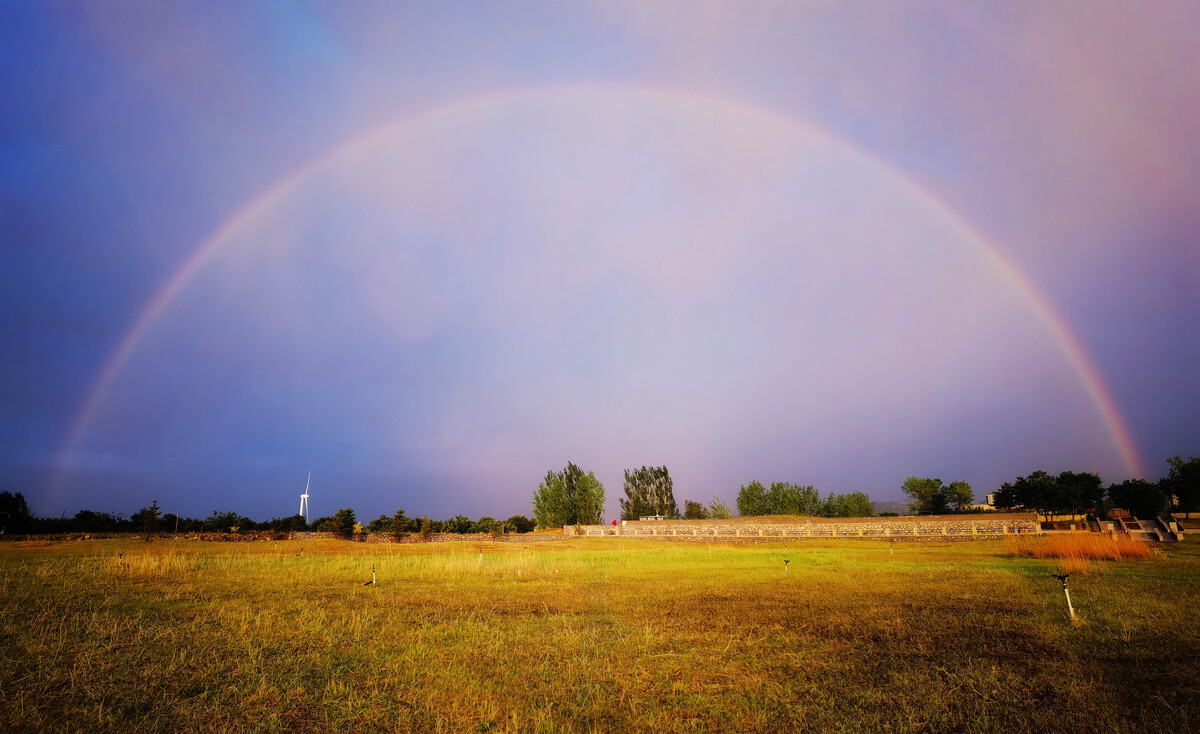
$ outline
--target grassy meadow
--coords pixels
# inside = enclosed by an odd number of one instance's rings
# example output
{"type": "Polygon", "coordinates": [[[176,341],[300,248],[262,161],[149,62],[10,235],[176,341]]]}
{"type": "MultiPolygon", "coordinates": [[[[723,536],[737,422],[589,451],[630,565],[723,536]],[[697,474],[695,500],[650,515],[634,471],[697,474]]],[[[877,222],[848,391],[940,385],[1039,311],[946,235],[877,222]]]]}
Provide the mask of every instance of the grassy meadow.
{"type": "Polygon", "coordinates": [[[1069,587],[1080,622],[1067,619],[1056,559],[1022,554],[1003,542],[915,543],[803,541],[730,545],[609,539],[537,543],[446,543],[419,545],[370,545],[331,541],[216,543],[140,539],[0,543],[0,730],[9,731],[781,731],[1198,731],[1200,720],[1200,542],[1158,547],[1148,558],[1076,560],[1069,587]],[[366,587],[374,563],[379,584],[366,587]]]}

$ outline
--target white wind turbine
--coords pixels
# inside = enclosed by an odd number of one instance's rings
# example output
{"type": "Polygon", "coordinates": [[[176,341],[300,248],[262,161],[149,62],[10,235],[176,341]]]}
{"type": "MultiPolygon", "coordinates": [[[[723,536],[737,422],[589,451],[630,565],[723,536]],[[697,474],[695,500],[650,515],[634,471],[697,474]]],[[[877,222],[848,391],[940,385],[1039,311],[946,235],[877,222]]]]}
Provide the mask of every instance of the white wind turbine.
{"type": "Polygon", "coordinates": [[[304,492],[300,497],[300,510],[299,514],[304,517],[305,523],[308,524],[308,500],[309,496],[308,491],[311,478],[311,469],[308,473],[308,478],[304,492]]]}

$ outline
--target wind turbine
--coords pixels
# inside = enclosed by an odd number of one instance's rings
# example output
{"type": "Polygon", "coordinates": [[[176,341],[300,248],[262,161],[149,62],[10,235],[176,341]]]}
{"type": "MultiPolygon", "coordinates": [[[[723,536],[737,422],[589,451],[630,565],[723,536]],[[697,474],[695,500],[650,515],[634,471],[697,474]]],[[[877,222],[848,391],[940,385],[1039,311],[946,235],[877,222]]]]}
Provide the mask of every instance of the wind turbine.
{"type": "Polygon", "coordinates": [[[305,523],[308,524],[308,500],[309,496],[308,491],[311,478],[311,469],[308,473],[308,478],[304,492],[300,497],[300,510],[299,514],[304,517],[305,523]]]}

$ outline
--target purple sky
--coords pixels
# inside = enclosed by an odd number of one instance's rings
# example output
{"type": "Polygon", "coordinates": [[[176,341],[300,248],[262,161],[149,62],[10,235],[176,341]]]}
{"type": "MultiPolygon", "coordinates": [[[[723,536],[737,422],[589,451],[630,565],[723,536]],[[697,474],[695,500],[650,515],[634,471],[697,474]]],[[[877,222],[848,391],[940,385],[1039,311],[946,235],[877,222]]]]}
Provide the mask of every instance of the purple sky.
{"type": "Polygon", "coordinates": [[[23,492],[38,515],[90,509],[129,513],[152,501],[191,517],[229,509],[261,519],[294,513],[309,468],[313,517],[352,505],[364,519],[402,507],[413,516],[530,514],[530,495],[546,471],[573,460],[602,479],[615,517],[625,467],[668,464],[680,499],[733,501],[742,482],[783,480],[896,501],[906,475],[968,480],[979,496],[1029,471],[1093,470],[1109,481],[1164,474],[1167,456],[1200,454],[1200,7],[1177,3],[785,3],[191,3],[0,3],[0,409],[0,488],[23,492]]]}

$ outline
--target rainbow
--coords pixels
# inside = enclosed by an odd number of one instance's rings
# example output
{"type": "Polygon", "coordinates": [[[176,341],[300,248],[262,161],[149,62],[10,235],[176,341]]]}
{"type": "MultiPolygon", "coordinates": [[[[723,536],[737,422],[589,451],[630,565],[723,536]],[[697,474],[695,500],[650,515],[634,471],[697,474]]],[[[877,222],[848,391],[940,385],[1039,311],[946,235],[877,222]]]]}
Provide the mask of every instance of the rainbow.
{"type": "Polygon", "coordinates": [[[246,203],[200,243],[147,302],[112,351],[70,423],[59,456],[53,484],[58,487],[69,470],[75,452],[88,426],[95,418],[109,390],[150,329],[187,284],[221,248],[233,240],[239,232],[297,192],[304,185],[341,162],[394,135],[414,132],[504,105],[547,95],[643,95],[687,105],[716,105],[724,109],[761,116],[836,145],[872,166],[922,205],[968,244],[987,264],[1009,282],[1041,322],[1077,376],[1079,383],[1101,416],[1114,447],[1130,476],[1145,477],[1145,470],[1133,438],[1099,372],[1063,318],[1012,259],[930,189],[854,143],[807,120],[769,110],[743,100],[701,92],[628,84],[568,84],[498,89],[457,98],[403,116],[354,136],[291,171],[246,203]]]}

